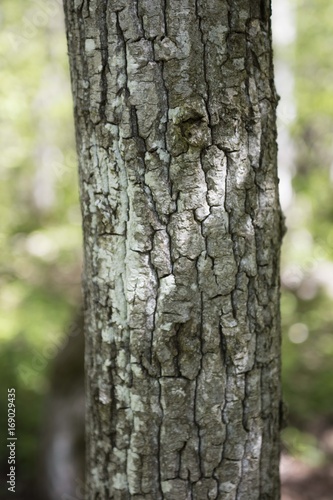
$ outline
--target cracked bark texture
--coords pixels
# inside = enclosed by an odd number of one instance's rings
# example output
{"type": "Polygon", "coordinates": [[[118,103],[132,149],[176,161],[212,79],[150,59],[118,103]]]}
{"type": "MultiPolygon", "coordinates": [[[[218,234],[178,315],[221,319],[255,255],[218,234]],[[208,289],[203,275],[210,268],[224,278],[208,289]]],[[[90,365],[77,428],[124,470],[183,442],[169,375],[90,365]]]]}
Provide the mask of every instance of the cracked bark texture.
{"type": "Polygon", "coordinates": [[[273,80],[269,0],[64,0],[78,147],[85,255],[84,284],[86,320],[87,444],[87,498],[125,500],[279,499],[280,322],[279,317],[279,252],[283,226],[278,197],[275,117],[276,97],[273,80]]]}

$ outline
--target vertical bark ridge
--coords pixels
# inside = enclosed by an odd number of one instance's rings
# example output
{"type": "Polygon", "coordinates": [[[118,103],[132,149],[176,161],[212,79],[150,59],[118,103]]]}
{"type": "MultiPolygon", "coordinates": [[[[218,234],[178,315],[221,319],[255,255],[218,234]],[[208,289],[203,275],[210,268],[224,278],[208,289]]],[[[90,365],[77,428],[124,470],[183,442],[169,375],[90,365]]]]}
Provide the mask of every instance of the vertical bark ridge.
{"type": "Polygon", "coordinates": [[[280,387],[279,252],[282,233],[277,187],[275,114],[276,98],[273,81],[269,1],[183,0],[66,0],[65,7],[80,168],[80,185],[85,251],[84,281],[86,318],[87,444],[87,482],[89,499],[195,500],[214,499],[232,500],[279,499],[279,423],[280,387]]]}

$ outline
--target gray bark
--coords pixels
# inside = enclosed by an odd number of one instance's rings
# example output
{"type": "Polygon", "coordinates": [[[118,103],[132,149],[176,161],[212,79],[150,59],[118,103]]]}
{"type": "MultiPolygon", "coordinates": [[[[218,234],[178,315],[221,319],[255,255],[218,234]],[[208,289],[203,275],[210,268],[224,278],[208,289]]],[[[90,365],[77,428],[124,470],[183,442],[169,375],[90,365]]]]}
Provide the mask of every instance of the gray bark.
{"type": "Polygon", "coordinates": [[[85,258],[84,283],[86,321],[87,443],[87,495],[89,499],[201,500],[208,499],[278,499],[280,376],[279,253],[283,227],[278,198],[275,119],[276,95],[273,82],[269,0],[247,0],[65,0],[65,7],[79,158],[85,258]]]}

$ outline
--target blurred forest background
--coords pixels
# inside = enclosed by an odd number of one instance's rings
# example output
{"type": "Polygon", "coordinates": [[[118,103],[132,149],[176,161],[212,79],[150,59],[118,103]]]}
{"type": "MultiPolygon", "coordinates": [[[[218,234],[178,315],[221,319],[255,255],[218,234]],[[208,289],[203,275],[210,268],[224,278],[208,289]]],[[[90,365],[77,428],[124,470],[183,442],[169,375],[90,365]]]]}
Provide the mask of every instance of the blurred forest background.
{"type": "MultiPolygon", "coordinates": [[[[76,377],[66,366],[66,361],[81,373],[80,360],[76,365],[68,352],[69,341],[78,338],[78,328],[75,323],[80,307],[81,235],[77,172],[67,54],[61,0],[2,0],[0,8],[0,110],[0,243],[0,431],[1,435],[0,466],[2,478],[7,474],[6,423],[7,387],[16,387],[18,452],[17,499],[37,498],[36,485],[41,478],[41,465],[49,459],[44,455],[58,444],[46,445],[53,419],[75,420],[82,405],[78,399],[75,419],[68,412],[71,381],[76,377]],[[58,418],[52,400],[60,383],[67,388],[65,407],[58,406],[58,418]]],[[[283,431],[285,499],[333,498],[332,488],[326,494],[322,483],[333,479],[333,146],[333,4],[329,0],[274,0],[275,63],[278,92],[281,96],[278,112],[281,197],[289,231],[284,240],[282,262],[283,383],[285,399],[289,409],[289,426],[283,431]],[[310,480],[322,485],[314,494],[306,483],[310,480]]],[[[62,460],[70,455],[63,442],[62,460]]],[[[1,498],[6,498],[6,488],[2,485],[1,498]]],[[[78,492],[73,498],[84,498],[78,492]]]]}

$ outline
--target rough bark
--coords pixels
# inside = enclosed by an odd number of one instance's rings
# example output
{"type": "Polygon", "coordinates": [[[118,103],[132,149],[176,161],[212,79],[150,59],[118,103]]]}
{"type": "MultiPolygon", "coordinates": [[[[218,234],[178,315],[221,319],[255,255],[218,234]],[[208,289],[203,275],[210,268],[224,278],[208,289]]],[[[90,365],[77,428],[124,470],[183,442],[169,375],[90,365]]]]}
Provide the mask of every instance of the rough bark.
{"type": "Polygon", "coordinates": [[[89,499],[195,500],[214,499],[278,499],[280,372],[279,281],[279,252],[282,230],[276,165],[275,94],[273,76],[269,0],[65,0],[65,7],[79,158],[85,258],[84,281],[86,320],[87,436],[87,486],[89,499]]]}

